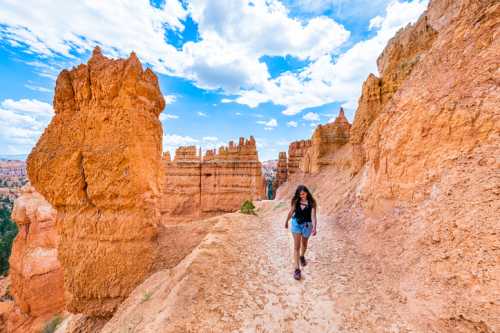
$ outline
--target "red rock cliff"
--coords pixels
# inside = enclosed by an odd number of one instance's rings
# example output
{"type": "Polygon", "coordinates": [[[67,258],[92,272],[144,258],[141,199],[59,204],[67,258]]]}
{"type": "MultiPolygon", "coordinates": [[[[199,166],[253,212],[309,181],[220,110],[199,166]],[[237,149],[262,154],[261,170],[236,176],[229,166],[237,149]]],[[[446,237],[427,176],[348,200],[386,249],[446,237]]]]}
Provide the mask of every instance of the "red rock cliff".
{"type": "Polygon", "coordinates": [[[109,315],[130,291],[146,277],[151,268],[156,250],[157,224],[160,218],[157,208],[162,132],[158,117],[165,105],[156,77],[150,69],[144,70],[134,53],[126,60],[109,60],[96,48],[88,64],[62,71],[57,79],[54,101],[55,116],[28,157],[28,175],[33,185],[57,210],[57,225],[60,241],[58,249],[60,262],[64,268],[64,282],[68,297],[67,302],[69,311],[101,316],[109,315]]]}

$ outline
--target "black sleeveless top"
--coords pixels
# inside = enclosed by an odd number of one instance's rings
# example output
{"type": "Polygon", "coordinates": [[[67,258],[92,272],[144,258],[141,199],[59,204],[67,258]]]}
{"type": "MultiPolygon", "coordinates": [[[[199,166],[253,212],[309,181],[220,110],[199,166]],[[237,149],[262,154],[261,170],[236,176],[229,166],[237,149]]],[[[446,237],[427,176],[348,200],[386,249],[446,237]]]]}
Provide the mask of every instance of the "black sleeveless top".
{"type": "Polygon", "coordinates": [[[296,206],[295,211],[293,216],[294,216],[297,221],[298,225],[307,222],[311,222],[312,220],[311,216],[312,208],[310,204],[309,203],[302,209],[300,201],[296,206]]]}

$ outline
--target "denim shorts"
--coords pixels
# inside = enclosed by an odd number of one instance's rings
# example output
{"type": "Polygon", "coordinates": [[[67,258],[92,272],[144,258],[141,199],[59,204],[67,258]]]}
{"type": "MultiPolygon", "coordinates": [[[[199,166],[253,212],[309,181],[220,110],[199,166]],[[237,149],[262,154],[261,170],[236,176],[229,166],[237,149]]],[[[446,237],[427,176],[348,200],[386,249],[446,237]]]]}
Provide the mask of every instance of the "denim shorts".
{"type": "Polygon", "coordinates": [[[292,218],[291,223],[291,232],[295,234],[302,234],[303,237],[307,238],[311,235],[312,229],[312,222],[305,222],[301,224],[299,224],[295,218],[292,218]]]}

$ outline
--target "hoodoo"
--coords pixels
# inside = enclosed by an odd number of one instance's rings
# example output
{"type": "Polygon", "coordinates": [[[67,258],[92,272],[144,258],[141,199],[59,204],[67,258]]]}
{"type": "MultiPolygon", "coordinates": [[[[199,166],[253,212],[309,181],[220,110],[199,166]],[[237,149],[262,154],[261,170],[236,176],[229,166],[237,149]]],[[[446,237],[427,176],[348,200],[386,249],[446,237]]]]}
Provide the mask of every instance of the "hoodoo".
{"type": "Polygon", "coordinates": [[[57,211],[57,226],[60,239],[58,250],[59,259],[64,269],[64,285],[68,296],[67,303],[69,311],[107,317],[131,290],[147,276],[155,259],[157,228],[160,218],[158,209],[160,160],[161,156],[162,129],[158,117],[165,104],[155,74],[149,69],[144,70],[134,52],[125,60],[107,59],[97,47],[87,64],[83,64],[69,71],[63,70],[57,78],[54,101],[55,115],[29,156],[27,165],[29,177],[33,185],[52,205],[57,211]]]}

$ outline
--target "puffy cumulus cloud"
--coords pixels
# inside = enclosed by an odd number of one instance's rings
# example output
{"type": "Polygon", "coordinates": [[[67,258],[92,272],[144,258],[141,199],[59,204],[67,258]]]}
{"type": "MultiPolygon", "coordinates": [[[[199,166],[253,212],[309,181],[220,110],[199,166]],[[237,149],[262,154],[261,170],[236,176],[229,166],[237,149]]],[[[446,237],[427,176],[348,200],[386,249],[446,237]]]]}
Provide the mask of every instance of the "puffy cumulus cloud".
{"type": "Polygon", "coordinates": [[[401,27],[415,20],[425,8],[427,0],[393,1],[387,6],[385,14],[373,19],[369,26],[377,31],[373,38],[359,42],[342,54],[337,53],[338,48],[349,38],[349,32],[331,18],[320,16],[299,20],[292,17],[283,3],[277,0],[191,0],[187,1],[167,0],[159,7],[152,6],[147,0],[125,2],[118,0],[91,2],[73,2],[55,0],[41,5],[20,1],[11,1],[3,4],[0,13],[0,35],[3,41],[39,56],[44,61],[32,61],[31,65],[37,68],[41,75],[54,78],[57,71],[57,59],[63,58],[67,62],[78,62],[77,57],[85,54],[96,45],[100,45],[106,54],[125,57],[133,50],[157,72],[180,77],[193,81],[196,86],[205,89],[216,90],[232,97],[223,99],[221,103],[234,102],[254,108],[269,101],[284,108],[283,114],[294,115],[305,109],[335,102],[351,108],[355,105],[363,82],[369,72],[376,72],[375,61],[389,38],[401,27]],[[296,72],[286,72],[272,79],[266,64],[260,60],[264,56],[290,56],[307,61],[307,66],[296,72]],[[195,41],[189,41],[178,47],[169,44],[165,37],[167,31],[180,32],[184,30],[184,21],[189,15],[197,24],[199,38],[195,41]]]}
{"type": "Polygon", "coordinates": [[[22,99],[18,100],[6,99],[0,102],[0,151],[11,153],[22,154],[27,153],[36,142],[49,122],[53,114],[53,110],[50,104],[34,99],[22,99]]]}
{"type": "MultiPolygon", "coordinates": [[[[70,59],[87,52],[96,45],[100,45],[106,54],[113,56],[126,56],[133,50],[157,72],[182,77],[194,81],[197,86],[206,89],[221,89],[227,94],[265,84],[269,79],[268,67],[258,59],[264,55],[293,56],[303,59],[315,59],[334,50],[348,38],[349,32],[333,20],[326,17],[317,17],[304,22],[289,17],[286,8],[277,0],[236,1],[212,0],[190,0],[186,6],[176,0],[168,0],[159,8],[153,6],[146,0],[130,1],[125,4],[120,0],[101,1],[96,3],[55,0],[42,6],[24,2],[10,2],[3,5],[0,14],[0,37],[12,45],[23,45],[30,52],[46,57],[63,56],[70,59]],[[165,30],[182,31],[184,27],[183,22],[189,14],[198,25],[199,40],[186,42],[179,50],[165,40],[165,30]],[[77,20],[68,12],[78,16],[77,20]]],[[[40,72],[54,78],[54,70],[45,66],[44,62],[33,62],[33,66],[39,65],[40,72]]]]}
{"type": "Polygon", "coordinates": [[[288,121],[287,124],[288,127],[292,127],[296,128],[298,125],[299,124],[295,121],[288,121]]]}
{"type": "Polygon", "coordinates": [[[264,129],[269,131],[274,129],[274,128],[278,126],[278,123],[276,119],[274,118],[272,118],[268,121],[258,121],[255,123],[259,124],[264,125],[264,129]]]}
{"type": "Polygon", "coordinates": [[[316,58],[324,54],[329,54],[346,41],[350,34],[344,27],[328,17],[316,17],[304,22],[289,17],[287,8],[278,0],[237,1],[215,0],[190,0],[189,9],[193,18],[198,24],[199,31],[202,39],[209,42],[220,41],[228,45],[233,49],[237,49],[248,55],[259,55],[280,56],[291,55],[301,59],[316,58]]]}
{"type": "Polygon", "coordinates": [[[206,136],[202,138],[203,141],[210,142],[215,142],[219,140],[217,137],[213,136],[206,136]]]}
{"type": "MultiPolygon", "coordinates": [[[[101,46],[105,53],[115,56],[126,56],[134,49],[141,59],[152,65],[156,71],[168,72],[164,59],[171,59],[170,64],[177,65],[182,64],[182,56],[174,46],[165,43],[165,27],[175,30],[183,30],[184,26],[181,21],[186,18],[187,12],[178,0],[166,0],[161,8],[154,7],[146,0],[130,1],[125,4],[121,1],[117,0],[90,2],[78,2],[58,0],[36,4],[26,1],[15,1],[3,2],[0,14],[0,35],[2,39],[22,45],[28,48],[30,52],[48,57],[53,56],[63,56],[74,59],[74,54],[80,54],[92,49],[96,44],[101,46]]],[[[177,68],[170,68],[171,72],[177,68]]]]}
{"type": "Polygon", "coordinates": [[[385,14],[382,19],[378,18],[373,21],[372,27],[378,29],[374,37],[358,42],[345,52],[339,55],[335,60],[329,54],[320,56],[300,71],[292,73],[288,71],[274,79],[268,81],[260,87],[241,91],[235,101],[253,108],[261,103],[269,101],[285,107],[283,114],[288,115],[294,115],[306,108],[321,106],[328,103],[339,102],[348,110],[352,110],[356,107],[362,84],[370,72],[377,73],[376,60],[391,37],[401,28],[416,21],[427,5],[427,0],[413,0],[409,2],[392,1],[387,7],[385,14]]]}
{"type": "Polygon", "coordinates": [[[22,99],[18,100],[8,99],[4,99],[0,104],[1,107],[5,109],[10,110],[26,113],[31,113],[45,115],[53,115],[53,110],[52,105],[35,99],[22,99]]]}
{"type": "Polygon", "coordinates": [[[316,122],[320,120],[320,118],[318,114],[313,112],[308,112],[307,114],[303,116],[303,119],[311,122],[316,121],[316,122]]]}

